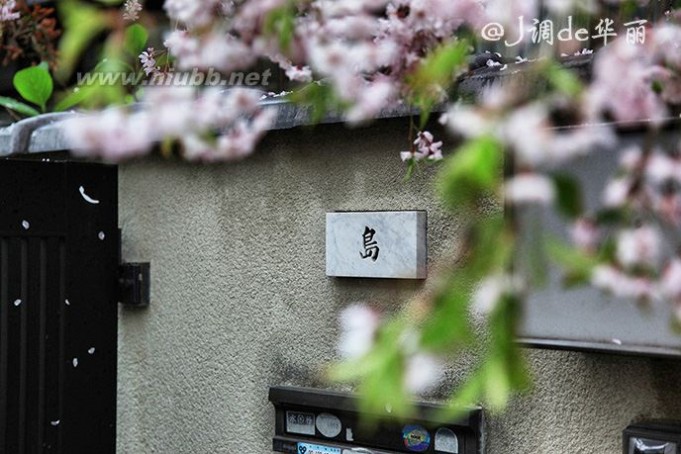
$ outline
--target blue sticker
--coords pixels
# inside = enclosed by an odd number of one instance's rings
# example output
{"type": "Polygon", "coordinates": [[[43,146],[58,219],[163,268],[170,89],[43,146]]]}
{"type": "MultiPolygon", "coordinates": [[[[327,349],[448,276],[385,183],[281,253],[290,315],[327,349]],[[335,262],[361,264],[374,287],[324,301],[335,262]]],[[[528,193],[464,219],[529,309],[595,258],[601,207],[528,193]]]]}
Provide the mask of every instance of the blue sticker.
{"type": "Polygon", "coordinates": [[[341,454],[341,449],[337,448],[319,445],[310,444],[306,443],[298,443],[297,448],[298,454],[341,454]]]}
{"type": "Polygon", "coordinates": [[[429,432],[423,427],[419,425],[408,425],[403,428],[402,434],[404,445],[407,449],[413,452],[424,452],[430,447],[431,439],[429,432]]]}

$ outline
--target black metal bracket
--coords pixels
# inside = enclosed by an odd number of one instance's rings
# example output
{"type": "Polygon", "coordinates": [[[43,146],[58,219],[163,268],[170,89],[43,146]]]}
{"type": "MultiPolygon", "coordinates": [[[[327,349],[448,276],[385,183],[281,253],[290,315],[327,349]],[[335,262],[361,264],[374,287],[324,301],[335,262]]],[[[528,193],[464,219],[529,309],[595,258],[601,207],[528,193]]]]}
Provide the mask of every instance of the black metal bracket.
{"type": "Polygon", "coordinates": [[[118,301],[122,304],[133,307],[148,307],[150,303],[150,263],[124,263],[119,266],[118,301]]]}
{"type": "Polygon", "coordinates": [[[118,302],[126,306],[136,308],[144,308],[149,306],[150,302],[150,263],[146,262],[136,263],[125,263],[122,258],[122,229],[118,228],[118,261],[119,265],[118,270],[118,302]]]}

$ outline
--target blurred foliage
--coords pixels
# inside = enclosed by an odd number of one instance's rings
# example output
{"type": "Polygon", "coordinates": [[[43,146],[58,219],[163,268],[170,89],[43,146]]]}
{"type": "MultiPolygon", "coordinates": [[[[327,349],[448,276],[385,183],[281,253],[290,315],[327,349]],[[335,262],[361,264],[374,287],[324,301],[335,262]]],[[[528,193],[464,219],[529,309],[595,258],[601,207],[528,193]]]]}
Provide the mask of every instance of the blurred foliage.
{"type": "Polygon", "coordinates": [[[58,28],[53,8],[36,5],[29,5],[26,0],[17,0],[17,10],[21,16],[17,21],[8,21],[0,23],[0,46],[1,66],[7,66],[13,62],[19,63],[20,67],[34,65],[45,62],[52,68],[56,67],[57,59],[57,53],[56,44],[61,32],[58,28]]]}

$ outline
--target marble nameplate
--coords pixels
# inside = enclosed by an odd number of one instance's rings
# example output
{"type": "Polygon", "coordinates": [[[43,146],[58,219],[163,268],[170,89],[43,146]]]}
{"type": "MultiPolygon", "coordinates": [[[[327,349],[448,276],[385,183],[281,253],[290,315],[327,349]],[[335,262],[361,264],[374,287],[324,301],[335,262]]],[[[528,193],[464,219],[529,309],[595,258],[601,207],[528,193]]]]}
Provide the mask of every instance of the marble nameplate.
{"type": "Polygon", "coordinates": [[[341,277],[391,278],[398,279],[426,279],[426,236],[427,214],[424,210],[409,212],[341,212],[327,213],[326,222],[326,276],[341,277]]]}

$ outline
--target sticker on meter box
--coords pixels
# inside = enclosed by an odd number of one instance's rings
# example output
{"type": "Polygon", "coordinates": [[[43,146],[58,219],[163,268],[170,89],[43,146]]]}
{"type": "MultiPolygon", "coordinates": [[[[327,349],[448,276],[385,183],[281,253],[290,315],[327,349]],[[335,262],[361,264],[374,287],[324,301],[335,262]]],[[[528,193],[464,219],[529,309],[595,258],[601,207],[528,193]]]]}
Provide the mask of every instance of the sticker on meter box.
{"type": "Polygon", "coordinates": [[[408,425],[403,428],[402,434],[404,445],[409,451],[416,452],[424,452],[430,447],[431,439],[429,432],[423,427],[419,425],[408,425]]]}
{"type": "Polygon", "coordinates": [[[341,454],[341,449],[337,448],[319,445],[304,443],[298,443],[298,448],[297,450],[298,454],[341,454]]]}

